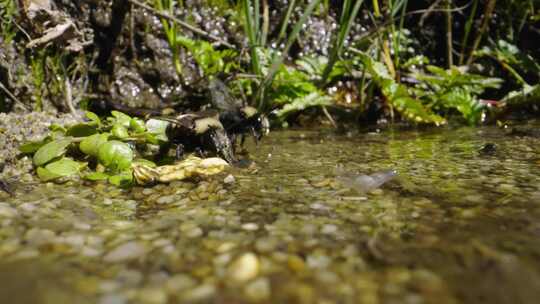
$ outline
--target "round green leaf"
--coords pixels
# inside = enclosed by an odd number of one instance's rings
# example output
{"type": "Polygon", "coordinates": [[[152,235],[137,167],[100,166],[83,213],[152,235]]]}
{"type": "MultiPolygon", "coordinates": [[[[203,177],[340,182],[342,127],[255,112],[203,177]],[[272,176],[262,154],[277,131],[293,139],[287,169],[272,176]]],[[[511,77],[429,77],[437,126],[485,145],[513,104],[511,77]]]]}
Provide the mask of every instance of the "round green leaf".
{"type": "Polygon", "coordinates": [[[133,152],[127,143],[119,141],[114,140],[106,142],[99,147],[98,156],[99,161],[106,167],[111,170],[115,172],[121,171],[130,167],[134,156],[133,152]]]}
{"type": "Polygon", "coordinates": [[[83,137],[98,133],[95,125],[85,123],[81,123],[72,126],[67,129],[66,135],[76,137],[83,137]]]}
{"type": "Polygon", "coordinates": [[[79,173],[81,168],[85,166],[85,163],[80,163],[69,158],[62,158],[62,159],[52,162],[46,165],[45,169],[55,175],[62,176],[62,177],[75,175],[79,173]]]}
{"type": "Polygon", "coordinates": [[[99,117],[95,113],[87,111],[86,113],[85,111],[85,116],[93,123],[97,125],[100,125],[101,123],[101,121],[99,117]]]}
{"type": "Polygon", "coordinates": [[[53,173],[46,169],[42,167],[38,167],[36,171],[38,176],[39,177],[41,181],[45,182],[56,179],[61,177],[62,176],[53,173]]]}
{"type": "Polygon", "coordinates": [[[97,157],[98,155],[99,147],[103,144],[107,142],[109,135],[108,133],[105,133],[101,134],[96,134],[89,136],[82,140],[80,144],[79,145],[79,149],[84,153],[91,156],[97,157]]]}
{"type": "Polygon", "coordinates": [[[19,151],[20,151],[25,154],[32,154],[36,152],[37,151],[48,142],[51,140],[48,137],[43,140],[39,141],[36,141],[28,142],[19,146],[19,151]]]}
{"type": "Polygon", "coordinates": [[[130,121],[130,128],[136,132],[134,133],[142,133],[146,131],[145,122],[142,120],[138,118],[132,118],[130,121]]]}
{"type": "Polygon", "coordinates": [[[108,180],[109,182],[110,183],[116,186],[122,187],[131,185],[131,184],[133,180],[133,174],[131,170],[127,170],[129,171],[120,172],[122,173],[112,176],[110,176],[108,180]]]}
{"type": "Polygon", "coordinates": [[[114,137],[122,139],[125,138],[129,137],[129,135],[127,129],[127,128],[122,125],[117,123],[112,128],[111,132],[114,137]]]}
{"type": "Polygon", "coordinates": [[[72,140],[71,138],[64,138],[62,139],[56,140],[48,143],[42,146],[35,154],[33,158],[33,161],[36,166],[40,166],[44,165],[52,160],[61,156],[66,153],[66,148],[71,144],[72,140]]]}
{"type": "Polygon", "coordinates": [[[115,124],[120,124],[125,127],[129,127],[131,119],[131,117],[121,112],[117,111],[111,111],[111,115],[116,118],[116,120],[115,124]]]}
{"type": "Polygon", "coordinates": [[[84,178],[88,180],[95,181],[107,180],[107,179],[111,176],[107,174],[102,172],[93,172],[84,176],[84,178]]]}

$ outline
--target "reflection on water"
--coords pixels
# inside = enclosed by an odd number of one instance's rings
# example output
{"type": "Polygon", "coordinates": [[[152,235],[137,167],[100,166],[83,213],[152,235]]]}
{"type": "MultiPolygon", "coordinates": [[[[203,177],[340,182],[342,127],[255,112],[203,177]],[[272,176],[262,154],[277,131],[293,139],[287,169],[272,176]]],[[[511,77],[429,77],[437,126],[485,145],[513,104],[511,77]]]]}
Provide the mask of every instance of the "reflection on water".
{"type": "Polygon", "coordinates": [[[338,135],[330,131],[295,130],[274,132],[257,148],[249,146],[258,169],[233,169],[234,181],[223,182],[223,176],[196,184],[184,182],[126,191],[103,185],[40,185],[28,192],[18,187],[16,199],[0,193],[0,299],[8,296],[15,303],[60,303],[58,299],[107,303],[172,303],[176,302],[267,303],[420,303],[535,303],[540,296],[540,220],[540,138],[512,136],[497,128],[459,128],[424,131],[387,131],[375,134],[358,133],[338,135]],[[392,168],[400,174],[380,188],[363,193],[346,188],[336,177],[336,165],[342,165],[344,170],[368,175],[392,168]],[[490,153],[484,153],[485,146],[490,145],[490,153]]]}

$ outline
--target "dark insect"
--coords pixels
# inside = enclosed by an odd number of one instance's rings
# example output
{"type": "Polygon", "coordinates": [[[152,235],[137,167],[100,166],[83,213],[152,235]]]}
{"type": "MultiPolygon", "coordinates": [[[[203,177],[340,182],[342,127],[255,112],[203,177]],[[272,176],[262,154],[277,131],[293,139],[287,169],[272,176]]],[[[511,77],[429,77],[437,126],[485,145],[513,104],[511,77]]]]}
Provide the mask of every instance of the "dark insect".
{"type": "Polygon", "coordinates": [[[7,182],[4,181],[0,179],[0,190],[1,190],[7,193],[12,196],[14,196],[14,194],[7,182]]]}
{"type": "MultiPolygon", "coordinates": [[[[0,191],[3,191],[7,193],[12,196],[14,196],[14,194],[9,184],[5,181],[1,179],[0,180],[0,191]]],[[[4,163],[0,163],[0,173],[3,172],[4,168],[4,163]]]]}
{"type": "Polygon", "coordinates": [[[216,78],[210,80],[209,88],[211,93],[212,105],[220,111],[219,118],[231,140],[234,149],[236,145],[236,140],[237,136],[241,135],[241,147],[244,143],[246,134],[252,134],[256,144],[261,140],[263,136],[268,135],[270,126],[268,118],[253,107],[249,106],[243,102],[231,96],[228,88],[223,82],[216,78]]]}
{"type": "Polygon", "coordinates": [[[172,145],[176,145],[176,159],[182,159],[185,152],[195,152],[204,158],[209,154],[221,157],[231,164],[237,164],[231,142],[223,126],[219,120],[219,114],[214,111],[205,111],[203,112],[181,114],[173,118],[165,117],[157,117],[156,119],[164,120],[170,123],[167,127],[166,132],[169,141],[162,149],[161,154],[168,151],[172,145]]]}

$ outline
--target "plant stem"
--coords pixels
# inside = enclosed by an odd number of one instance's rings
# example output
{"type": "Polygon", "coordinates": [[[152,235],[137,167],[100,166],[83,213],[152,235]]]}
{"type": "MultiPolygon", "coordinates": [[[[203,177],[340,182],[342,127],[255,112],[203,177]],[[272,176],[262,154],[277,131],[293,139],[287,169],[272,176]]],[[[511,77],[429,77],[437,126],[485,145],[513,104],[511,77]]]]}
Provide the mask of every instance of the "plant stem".
{"type": "Polygon", "coordinates": [[[483,21],[481,27],[478,33],[474,42],[467,61],[467,65],[471,65],[474,58],[474,53],[480,44],[481,41],[483,36],[487,30],[495,8],[496,0],[489,0],[486,4],[486,6],[483,21]]]}
{"type": "Polygon", "coordinates": [[[467,21],[465,25],[465,30],[463,38],[461,44],[461,50],[459,60],[459,65],[463,65],[465,57],[465,53],[467,48],[466,43],[467,45],[468,40],[474,20],[476,13],[478,5],[479,0],[474,0],[472,9],[467,21]]]}
{"type": "Polygon", "coordinates": [[[447,63],[449,69],[453,66],[453,46],[452,44],[453,40],[452,35],[453,37],[452,24],[452,13],[450,12],[452,5],[452,0],[447,0],[446,2],[446,6],[447,10],[445,14],[446,14],[446,33],[447,55],[447,63]]]}

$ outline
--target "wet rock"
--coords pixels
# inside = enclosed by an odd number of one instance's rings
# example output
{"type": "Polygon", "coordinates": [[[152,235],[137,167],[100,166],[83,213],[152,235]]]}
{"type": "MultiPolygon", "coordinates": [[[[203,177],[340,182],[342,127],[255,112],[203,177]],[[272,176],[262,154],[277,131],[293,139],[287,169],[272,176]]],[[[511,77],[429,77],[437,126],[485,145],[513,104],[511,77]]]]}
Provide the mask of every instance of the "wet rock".
{"type": "Polygon", "coordinates": [[[234,184],[236,180],[234,176],[230,174],[225,177],[224,182],[226,184],[234,184]]]}
{"type": "Polygon", "coordinates": [[[138,295],[137,297],[140,302],[140,303],[151,304],[159,304],[166,303],[167,301],[167,295],[165,292],[165,290],[159,287],[145,287],[147,288],[143,288],[138,291],[138,295]]]}
{"type": "Polygon", "coordinates": [[[128,261],[139,258],[139,257],[143,256],[146,251],[146,247],[142,243],[134,241],[131,241],[118,246],[104,256],[103,259],[106,262],[112,263],[116,263],[128,261]]]}
{"type": "Polygon", "coordinates": [[[194,301],[192,302],[200,301],[204,301],[214,296],[215,295],[217,291],[215,286],[210,284],[204,284],[190,290],[188,290],[182,294],[182,299],[185,301],[194,301]]]}
{"type": "Polygon", "coordinates": [[[245,253],[234,261],[230,266],[228,270],[228,276],[233,280],[240,283],[248,281],[254,278],[258,275],[259,271],[259,261],[257,256],[253,253],[245,253]]]}
{"type": "Polygon", "coordinates": [[[182,274],[177,274],[171,277],[170,277],[166,283],[166,289],[169,293],[174,294],[176,293],[193,287],[196,286],[196,282],[193,278],[188,275],[182,274]]]}
{"type": "Polygon", "coordinates": [[[0,203],[0,217],[11,218],[16,217],[18,214],[17,210],[9,205],[9,204],[4,203],[0,203]]]}
{"type": "Polygon", "coordinates": [[[266,278],[259,278],[251,282],[244,288],[244,292],[246,296],[250,299],[254,301],[265,301],[270,297],[271,291],[270,281],[266,278]]]}

